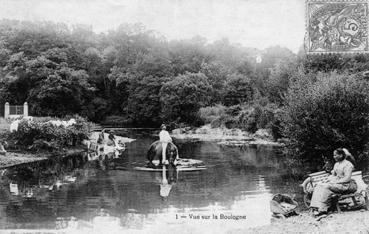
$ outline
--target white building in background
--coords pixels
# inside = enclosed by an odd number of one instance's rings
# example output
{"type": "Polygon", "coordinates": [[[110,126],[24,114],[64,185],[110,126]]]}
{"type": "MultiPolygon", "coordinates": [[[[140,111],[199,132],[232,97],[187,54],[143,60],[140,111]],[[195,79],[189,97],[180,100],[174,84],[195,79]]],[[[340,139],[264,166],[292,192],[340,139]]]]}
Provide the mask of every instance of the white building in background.
{"type": "Polygon", "coordinates": [[[6,102],[4,106],[4,118],[6,119],[11,118],[15,118],[26,117],[29,115],[28,108],[28,103],[26,102],[22,105],[10,105],[9,102],[6,102]]]}
{"type": "Polygon", "coordinates": [[[258,64],[262,62],[262,58],[261,54],[258,54],[256,57],[256,63],[258,64]]]}

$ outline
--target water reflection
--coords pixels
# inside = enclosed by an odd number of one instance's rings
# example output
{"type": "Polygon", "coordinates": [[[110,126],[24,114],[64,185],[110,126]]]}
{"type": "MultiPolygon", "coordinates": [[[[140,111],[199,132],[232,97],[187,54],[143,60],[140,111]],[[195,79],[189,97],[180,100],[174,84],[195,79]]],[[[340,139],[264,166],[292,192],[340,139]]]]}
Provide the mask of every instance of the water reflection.
{"type": "Polygon", "coordinates": [[[177,142],[181,157],[197,159],[205,162],[208,170],[194,171],[177,171],[171,167],[164,167],[162,171],[150,172],[133,170],[134,166],[146,165],[146,149],[155,139],[149,135],[140,135],[141,138],[127,145],[127,150],[123,156],[91,154],[28,164],[7,169],[0,174],[0,229],[45,229],[74,230],[99,233],[108,229],[109,233],[126,231],[130,233],[163,233],[175,231],[193,233],[222,233],[240,228],[262,225],[270,223],[269,201],[274,193],[296,194],[298,201],[302,195],[296,178],[288,174],[281,156],[274,149],[267,147],[236,147],[224,146],[209,142],[177,142]],[[235,216],[246,216],[246,219],[234,219],[235,216]]]}
{"type": "Polygon", "coordinates": [[[164,200],[168,197],[171,190],[174,185],[176,184],[177,178],[178,173],[175,167],[171,165],[167,166],[164,166],[163,164],[162,168],[160,188],[160,195],[164,200]]]}

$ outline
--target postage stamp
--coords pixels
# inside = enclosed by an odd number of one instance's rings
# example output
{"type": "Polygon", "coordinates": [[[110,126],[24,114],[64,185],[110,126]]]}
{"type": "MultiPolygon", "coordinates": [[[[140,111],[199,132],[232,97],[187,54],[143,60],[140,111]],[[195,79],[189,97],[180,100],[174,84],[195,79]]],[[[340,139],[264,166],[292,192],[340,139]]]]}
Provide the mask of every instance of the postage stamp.
{"type": "Polygon", "coordinates": [[[306,0],[306,29],[305,46],[307,54],[334,53],[369,53],[368,40],[368,1],[362,0],[335,0],[331,1],[327,0],[306,0]]]}

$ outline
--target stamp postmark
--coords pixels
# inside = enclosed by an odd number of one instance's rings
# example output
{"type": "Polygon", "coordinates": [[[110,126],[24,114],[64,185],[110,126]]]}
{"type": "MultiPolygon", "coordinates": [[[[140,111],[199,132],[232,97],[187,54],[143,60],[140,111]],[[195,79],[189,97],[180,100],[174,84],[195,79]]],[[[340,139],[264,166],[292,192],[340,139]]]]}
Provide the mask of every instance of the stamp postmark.
{"type": "Polygon", "coordinates": [[[334,53],[369,53],[368,36],[368,1],[360,0],[335,0],[331,1],[327,0],[306,0],[306,35],[305,42],[306,52],[309,54],[334,53]]]}

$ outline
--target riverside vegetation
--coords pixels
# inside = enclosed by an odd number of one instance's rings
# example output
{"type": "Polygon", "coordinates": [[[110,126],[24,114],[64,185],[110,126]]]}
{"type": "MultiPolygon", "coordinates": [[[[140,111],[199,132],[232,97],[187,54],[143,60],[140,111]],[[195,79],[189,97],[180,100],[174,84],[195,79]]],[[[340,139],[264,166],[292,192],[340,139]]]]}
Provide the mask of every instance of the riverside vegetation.
{"type": "MultiPolygon", "coordinates": [[[[204,38],[196,37],[188,40],[170,41],[139,24],[131,25],[123,24],[115,30],[98,34],[89,27],[81,25],[69,26],[60,23],[1,20],[0,25],[0,100],[5,100],[12,104],[28,102],[31,115],[60,117],[77,114],[95,122],[113,126],[136,127],[155,127],[164,122],[172,127],[199,126],[206,124],[216,127],[238,128],[253,133],[259,129],[268,129],[275,139],[288,138],[286,153],[301,163],[305,159],[321,161],[323,157],[331,155],[332,149],[341,146],[348,148],[360,161],[367,158],[369,131],[369,97],[367,75],[369,64],[369,55],[337,55],[307,56],[301,49],[296,55],[285,48],[277,46],[261,50],[246,48],[225,39],[209,43],[204,38]]],[[[28,144],[45,141],[44,137],[30,139],[18,136],[28,144]]],[[[63,134],[56,130],[56,140],[65,143],[63,134]]],[[[61,130],[81,140],[84,133],[75,133],[61,130]]],[[[34,129],[48,128],[41,124],[35,124],[34,129]]]]}
{"type": "Polygon", "coordinates": [[[82,141],[90,138],[89,124],[83,117],[74,116],[75,123],[69,126],[60,125],[53,123],[61,120],[53,118],[35,118],[35,120],[24,119],[19,122],[17,131],[8,131],[1,134],[0,137],[6,141],[8,146],[8,150],[13,151],[33,153],[55,153],[59,152],[62,153],[68,149],[81,147],[83,146],[82,141]]]}

